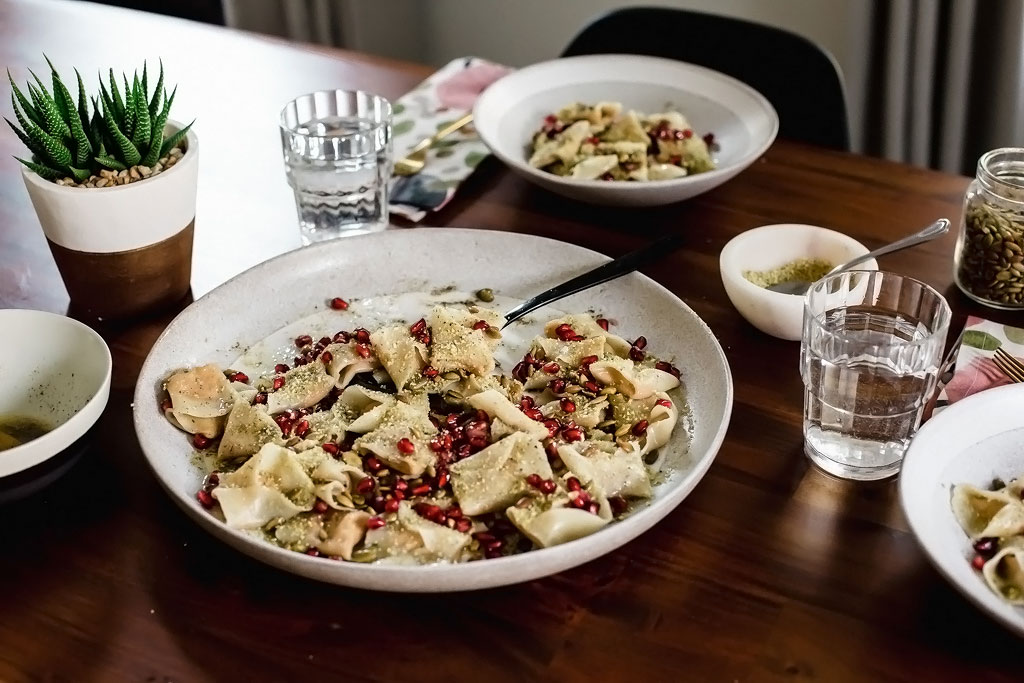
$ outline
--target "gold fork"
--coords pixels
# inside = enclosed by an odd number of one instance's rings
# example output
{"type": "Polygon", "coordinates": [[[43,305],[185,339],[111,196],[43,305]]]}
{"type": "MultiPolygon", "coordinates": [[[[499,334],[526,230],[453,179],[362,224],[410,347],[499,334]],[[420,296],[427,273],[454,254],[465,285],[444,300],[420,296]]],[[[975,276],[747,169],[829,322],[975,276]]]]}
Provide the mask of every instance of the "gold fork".
{"type": "Polygon", "coordinates": [[[396,161],[394,167],[394,174],[400,176],[407,176],[417,174],[424,168],[427,154],[430,147],[440,140],[463,127],[472,121],[472,114],[469,113],[439,130],[432,136],[421,141],[410,150],[405,157],[396,161]]]}
{"type": "Polygon", "coordinates": [[[1012,382],[1017,383],[1024,382],[1024,364],[1013,356],[1006,352],[1001,348],[996,348],[993,359],[995,364],[1012,382]]]}

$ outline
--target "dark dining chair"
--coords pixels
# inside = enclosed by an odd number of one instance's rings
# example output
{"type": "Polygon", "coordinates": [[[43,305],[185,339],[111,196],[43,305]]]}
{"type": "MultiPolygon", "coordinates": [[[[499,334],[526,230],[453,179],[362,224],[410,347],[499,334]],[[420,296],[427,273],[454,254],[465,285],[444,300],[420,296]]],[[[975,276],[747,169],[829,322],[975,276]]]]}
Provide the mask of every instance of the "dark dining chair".
{"type": "Polygon", "coordinates": [[[564,51],[562,56],[608,53],[640,54],[684,61],[716,70],[746,83],[767,97],[780,117],[780,137],[843,150],[849,150],[849,132],[843,81],[838,67],[830,52],[806,38],[784,30],[743,20],[679,9],[654,7],[632,7],[615,10],[598,17],[579,32],[564,51]]]}

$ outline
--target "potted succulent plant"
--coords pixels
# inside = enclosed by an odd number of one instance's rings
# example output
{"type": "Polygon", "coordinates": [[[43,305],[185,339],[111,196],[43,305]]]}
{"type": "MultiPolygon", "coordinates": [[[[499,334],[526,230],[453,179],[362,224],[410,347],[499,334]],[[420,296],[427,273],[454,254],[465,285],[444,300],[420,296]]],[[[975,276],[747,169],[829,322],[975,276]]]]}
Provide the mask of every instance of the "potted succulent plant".
{"type": "Polygon", "coordinates": [[[18,125],[5,119],[31,153],[31,159],[20,158],[26,187],[73,304],[85,314],[104,318],[129,316],[180,300],[189,289],[198,165],[198,141],[189,124],[182,126],[169,118],[176,90],[169,94],[164,86],[163,64],[151,94],[147,66],[130,81],[122,74],[123,90],[110,69],[109,89],[100,77],[99,97],[89,98],[78,70],[76,99],[47,58],[52,78],[52,93],[33,72],[24,94],[7,72],[12,85],[12,104],[18,125]]]}

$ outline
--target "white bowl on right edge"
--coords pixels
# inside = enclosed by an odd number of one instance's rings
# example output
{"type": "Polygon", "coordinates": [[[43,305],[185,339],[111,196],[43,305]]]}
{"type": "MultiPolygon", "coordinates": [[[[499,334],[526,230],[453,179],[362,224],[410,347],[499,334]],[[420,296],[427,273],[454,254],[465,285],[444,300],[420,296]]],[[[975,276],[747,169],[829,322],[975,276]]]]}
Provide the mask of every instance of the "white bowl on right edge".
{"type": "MultiPolygon", "coordinates": [[[[803,308],[805,296],[775,292],[756,285],[742,276],[745,271],[770,271],[798,259],[821,259],[838,266],[867,253],[869,249],[848,235],[818,226],[799,224],[777,224],[755,228],[742,233],[728,242],[720,253],[720,270],[723,283],[730,301],[745,319],[764,333],[777,338],[792,341],[800,341],[802,333],[803,308]]],[[[856,266],[857,270],[878,270],[878,265],[874,258],[856,266]]]]}

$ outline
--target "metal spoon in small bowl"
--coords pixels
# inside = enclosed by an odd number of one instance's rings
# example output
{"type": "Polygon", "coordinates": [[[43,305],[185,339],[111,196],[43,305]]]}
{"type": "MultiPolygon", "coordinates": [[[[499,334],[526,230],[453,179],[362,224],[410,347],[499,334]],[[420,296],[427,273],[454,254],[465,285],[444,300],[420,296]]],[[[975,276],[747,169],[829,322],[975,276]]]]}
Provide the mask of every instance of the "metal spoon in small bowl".
{"type": "MultiPolygon", "coordinates": [[[[950,223],[948,219],[943,218],[938,220],[915,234],[906,237],[887,245],[871,251],[831,270],[825,275],[831,275],[851,269],[855,266],[873,258],[891,253],[927,242],[945,234],[949,230],[950,223]]],[[[813,283],[803,280],[791,280],[770,285],[766,289],[783,294],[804,295],[813,283]]]]}

